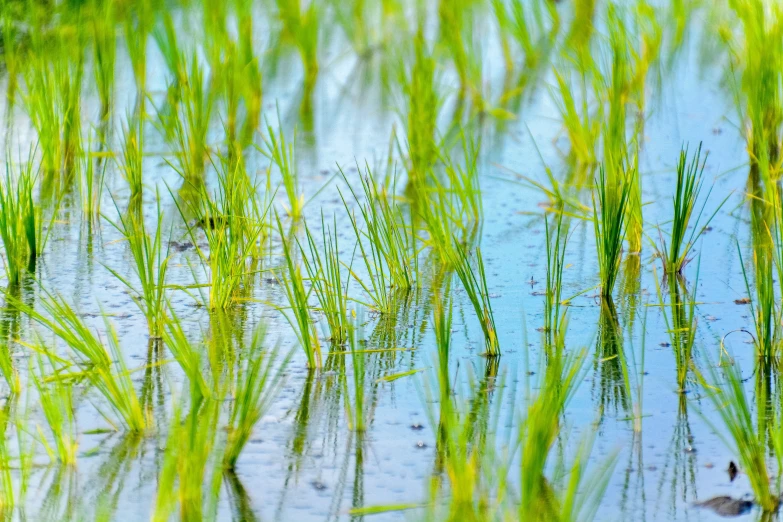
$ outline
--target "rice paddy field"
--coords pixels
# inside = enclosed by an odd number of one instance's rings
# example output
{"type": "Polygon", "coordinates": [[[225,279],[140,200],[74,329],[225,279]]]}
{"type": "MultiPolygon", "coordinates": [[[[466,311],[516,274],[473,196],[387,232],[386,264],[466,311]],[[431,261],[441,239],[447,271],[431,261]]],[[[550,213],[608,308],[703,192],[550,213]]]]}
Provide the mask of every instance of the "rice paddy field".
{"type": "Polygon", "coordinates": [[[783,492],[783,185],[783,4],[773,0],[7,0],[0,3],[1,170],[0,175],[0,516],[5,520],[539,521],[776,519],[783,492]]]}

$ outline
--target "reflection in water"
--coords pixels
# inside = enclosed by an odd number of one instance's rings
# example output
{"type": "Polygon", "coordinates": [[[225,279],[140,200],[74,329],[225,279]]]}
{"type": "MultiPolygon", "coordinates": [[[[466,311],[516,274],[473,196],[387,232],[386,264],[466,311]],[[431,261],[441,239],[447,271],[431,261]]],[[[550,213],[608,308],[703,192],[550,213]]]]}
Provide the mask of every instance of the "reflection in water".
{"type": "Polygon", "coordinates": [[[629,331],[629,335],[633,336],[633,327],[635,324],[637,311],[639,306],[641,283],[641,255],[637,254],[632,254],[625,257],[621,289],[621,307],[624,320],[624,324],[628,325],[629,331]]]}
{"type": "Polygon", "coordinates": [[[616,309],[611,299],[602,299],[599,320],[598,340],[593,363],[594,376],[593,383],[593,395],[597,393],[602,418],[608,412],[615,416],[621,413],[628,413],[630,408],[626,361],[623,345],[623,332],[618,320],[616,309]]]}
{"type": "Polygon", "coordinates": [[[698,492],[696,488],[696,468],[697,464],[696,453],[692,450],[691,445],[693,438],[688,413],[688,402],[685,394],[680,394],[677,417],[669,445],[665,453],[665,457],[657,490],[658,498],[662,499],[667,496],[670,503],[666,504],[661,502],[656,505],[654,516],[658,518],[658,509],[667,509],[667,518],[674,518],[681,508],[682,503],[687,505],[698,498],[698,492]],[[668,495],[663,491],[668,486],[668,495]]]}
{"type": "Polygon", "coordinates": [[[693,286],[693,293],[688,293],[684,278],[676,274],[666,274],[665,285],[668,292],[669,302],[666,306],[660,287],[658,291],[665,322],[676,364],[678,393],[683,394],[687,392],[688,377],[691,370],[696,370],[693,352],[696,337],[697,321],[695,311],[696,298],[695,293],[698,283],[698,277],[693,286]]]}
{"type": "Polygon", "coordinates": [[[223,480],[227,487],[229,499],[234,520],[250,522],[256,522],[261,519],[254,513],[251,500],[244,486],[237,475],[231,470],[226,470],[223,474],[223,480]]]}
{"type": "MultiPolygon", "coordinates": [[[[52,475],[50,484],[43,496],[39,513],[35,514],[39,520],[73,520],[77,517],[78,511],[82,508],[78,480],[77,468],[73,466],[58,465],[48,469],[45,474],[52,475]]],[[[42,485],[46,483],[46,476],[40,481],[42,485]]]]}
{"type": "Polygon", "coordinates": [[[93,476],[89,477],[84,485],[84,491],[95,492],[97,497],[90,499],[89,505],[95,508],[95,519],[107,520],[114,518],[121,495],[125,488],[125,482],[141,454],[143,439],[142,435],[131,433],[118,436],[110,436],[101,443],[101,447],[112,439],[117,440],[110,448],[102,463],[93,476]]]}

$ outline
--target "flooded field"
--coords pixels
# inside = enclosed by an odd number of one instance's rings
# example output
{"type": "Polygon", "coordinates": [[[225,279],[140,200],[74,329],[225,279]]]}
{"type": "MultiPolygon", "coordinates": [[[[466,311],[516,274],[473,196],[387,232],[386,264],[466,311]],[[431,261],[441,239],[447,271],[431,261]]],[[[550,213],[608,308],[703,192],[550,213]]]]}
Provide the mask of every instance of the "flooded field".
{"type": "Polygon", "coordinates": [[[783,123],[783,5],[765,0],[632,0],[624,3],[595,0],[202,0],[7,0],[0,5],[0,79],[4,174],[0,176],[0,236],[3,272],[0,321],[0,514],[6,520],[450,520],[777,520],[783,465],[780,364],[783,336],[783,207],[781,190],[783,123]]]}

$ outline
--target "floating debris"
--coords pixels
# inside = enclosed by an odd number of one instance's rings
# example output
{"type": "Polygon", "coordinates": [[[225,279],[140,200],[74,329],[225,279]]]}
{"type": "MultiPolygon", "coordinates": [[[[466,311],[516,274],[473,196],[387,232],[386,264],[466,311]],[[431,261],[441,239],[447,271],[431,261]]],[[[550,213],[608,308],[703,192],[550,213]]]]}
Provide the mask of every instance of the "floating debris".
{"type": "Polygon", "coordinates": [[[698,502],[694,505],[700,508],[709,509],[720,516],[727,517],[734,517],[743,515],[749,513],[753,507],[753,502],[749,500],[737,499],[727,496],[719,496],[702,502],[698,502]]]}

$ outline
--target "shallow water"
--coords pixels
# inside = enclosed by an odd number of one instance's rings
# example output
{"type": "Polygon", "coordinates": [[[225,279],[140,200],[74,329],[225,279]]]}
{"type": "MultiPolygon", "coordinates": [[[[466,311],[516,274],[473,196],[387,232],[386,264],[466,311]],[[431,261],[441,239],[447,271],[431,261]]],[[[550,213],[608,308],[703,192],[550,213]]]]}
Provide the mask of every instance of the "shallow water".
{"type": "MultiPolygon", "coordinates": [[[[397,347],[405,350],[373,354],[366,359],[366,394],[372,417],[365,435],[348,430],[337,373],[351,366],[337,361],[317,374],[306,371],[304,353],[296,349],[282,389],[240,457],[235,475],[224,475],[216,506],[218,519],[255,520],[416,520],[416,509],[362,517],[349,515],[349,508],[423,502],[434,467],[436,437],[427,411],[438,406],[427,400],[427,389],[436,383],[437,352],[431,327],[430,283],[435,271],[423,254],[422,285],[388,324],[364,310],[363,336],[369,348],[397,347]],[[377,379],[411,370],[424,371],[388,383],[377,379]]],[[[693,504],[720,495],[750,499],[752,491],[744,473],[731,482],[726,468],[737,456],[719,439],[720,421],[694,382],[683,398],[677,393],[676,366],[655,288],[662,271],[648,243],[639,256],[626,255],[614,302],[622,340],[607,348],[603,331],[612,316],[595,295],[598,276],[591,222],[576,223],[568,246],[565,295],[582,293],[570,303],[567,347],[588,350],[584,377],[567,409],[562,447],[567,454],[596,425],[598,439],[590,461],[598,467],[615,451],[619,458],[597,515],[600,520],[712,520],[720,517],[693,504]],[[635,433],[631,416],[642,374],[643,430],[635,433]],[[618,374],[617,357],[624,357],[631,370],[630,390],[618,374]]],[[[455,300],[451,369],[463,389],[473,376],[497,375],[505,391],[486,394],[506,423],[516,423],[514,412],[524,404],[527,386],[535,390],[542,363],[541,334],[546,272],[542,193],[522,183],[514,173],[545,181],[544,162],[560,177],[568,173],[563,153],[569,146],[548,91],[552,75],[543,75],[511,122],[483,126],[480,169],[484,214],[480,235],[502,354],[497,368],[487,369],[480,326],[458,281],[453,284],[455,300]]],[[[708,184],[715,182],[708,210],[734,191],[696,247],[697,256],[686,270],[687,289],[698,283],[696,360],[701,366],[717,360],[722,336],[737,329],[753,329],[750,307],[733,302],[747,296],[736,245],[750,259],[749,216],[743,197],[747,176],[747,154],[719,63],[703,66],[695,27],[692,42],[684,48],[649,108],[640,160],[646,233],[655,241],[657,224],[668,221],[675,162],[682,144],[703,142],[710,154],[706,169],[708,184]]],[[[365,83],[355,75],[355,61],[337,36],[326,39],[324,65],[313,100],[312,128],[306,131],[298,113],[300,80],[296,55],[285,56],[276,76],[265,78],[264,114],[275,122],[278,109],[284,129],[300,128],[296,159],[307,198],[334,180],[306,205],[305,218],[316,225],[320,213],[336,215],[343,255],[351,255],[353,235],[337,191],[346,184],[334,175],[339,164],[357,186],[356,164],[385,162],[392,129],[401,125],[378,81],[365,83]]],[[[165,430],[136,441],[119,433],[89,433],[108,427],[96,408],[98,395],[82,388],[75,394],[79,435],[79,461],[75,469],[50,465],[44,452],[38,451],[20,519],[91,519],[142,520],[150,518],[167,441],[165,430]]],[[[131,258],[119,234],[105,222],[91,230],[81,217],[76,199],[66,200],[34,279],[22,286],[24,299],[35,304],[43,288],[60,294],[102,328],[101,310],[111,315],[128,365],[136,369],[166,356],[149,347],[145,319],[109,268],[132,274],[131,258]]],[[[251,292],[254,299],[228,314],[228,330],[183,292],[171,291],[172,305],[193,336],[234,335],[247,341],[256,324],[268,325],[267,344],[283,352],[296,348],[296,336],[272,304],[282,305],[286,299],[272,272],[281,262],[277,239],[251,292]]],[[[165,161],[165,142],[152,125],[147,125],[145,167],[145,210],[153,215],[155,186],[160,191],[165,222],[173,224],[173,239],[181,238],[185,230],[166,187],[178,187],[181,179],[165,161]]],[[[167,426],[173,394],[182,394],[183,375],[173,362],[134,373],[137,390],[146,390],[158,426],[167,426]]],[[[194,278],[187,262],[198,263],[192,249],[172,254],[169,284],[188,285],[194,278]]],[[[111,216],[113,197],[123,209],[129,196],[124,179],[110,166],[102,208],[111,216]]],[[[10,115],[13,131],[6,135],[13,148],[33,142],[35,133],[21,107],[10,115]]],[[[731,335],[726,347],[750,378],[756,354],[744,335],[731,335]]],[[[118,116],[134,103],[125,56],[118,61],[118,116]]],[[[166,83],[160,56],[152,55],[148,67],[149,89],[160,102],[166,83]]],[[[83,121],[97,118],[95,93],[84,92],[83,121]]],[[[487,49],[487,78],[501,76],[497,50],[487,49]]],[[[248,155],[248,169],[262,173],[267,163],[259,153],[248,155]]],[[[30,361],[23,346],[16,344],[13,359],[24,369],[30,361]]],[[[20,337],[31,340],[33,325],[21,317],[20,337]]],[[[46,423],[33,403],[28,425],[46,423]]],[[[215,117],[210,132],[219,142],[222,123],[215,117]]],[[[362,295],[354,284],[351,295],[362,295]]]]}

